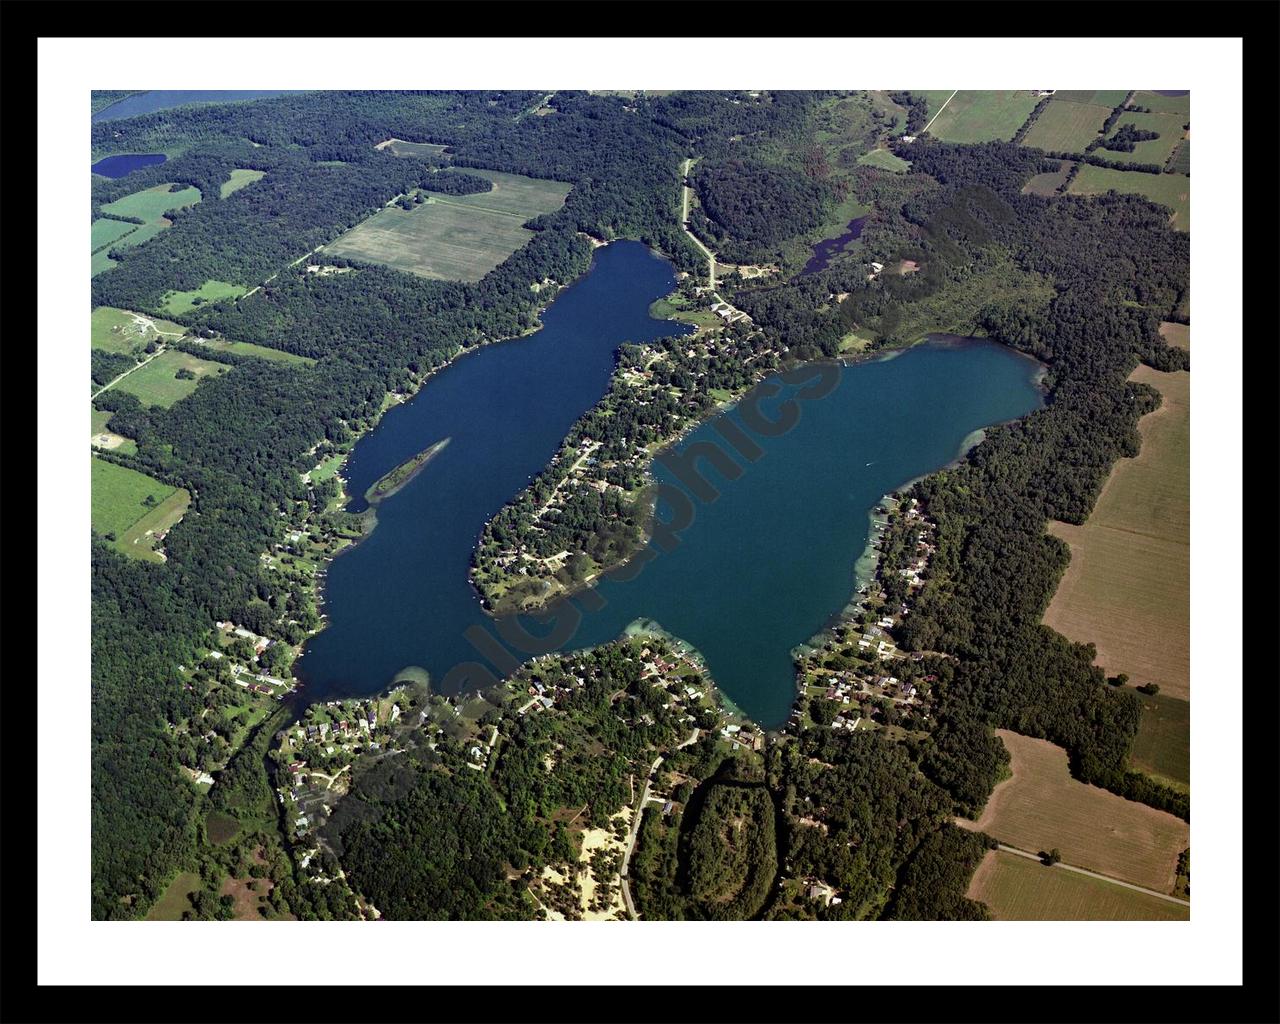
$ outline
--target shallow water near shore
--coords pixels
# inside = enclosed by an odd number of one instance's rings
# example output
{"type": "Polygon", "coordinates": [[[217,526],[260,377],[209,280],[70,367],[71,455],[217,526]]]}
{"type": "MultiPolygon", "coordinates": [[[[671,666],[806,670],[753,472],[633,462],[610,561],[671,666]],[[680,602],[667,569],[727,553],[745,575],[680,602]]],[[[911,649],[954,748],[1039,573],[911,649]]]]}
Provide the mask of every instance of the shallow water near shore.
{"type": "MultiPolygon", "coordinates": [[[[786,721],[795,695],[791,650],[818,632],[851,599],[856,565],[868,542],[871,509],[895,487],[950,463],[972,431],[1026,414],[1040,404],[1036,362],[993,343],[949,338],[931,341],[889,358],[840,367],[837,386],[826,397],[803,399],[804,382],[784,386],[758,408],[770,420],[791,399],[801,413],[792,429],[774,438],[755,435],[736,408],[725,414],[761,448],[754,462],[731,453],[742,474],[701,471],[719,493],[713,500],[690,499],[694,514],[671,551],[659,549],[625,581],[610,578],[572,601],[582,618],[558,649],[575,649],[610,641],[637,619],[649,619],[701,651],[718,686],[742,712],[769,728],[786,721]]],[[[683,333],[679,324],[649,319],[646,308],[674,285],[671,266],[635,242],[598,249],[591,271],[547,308],[542,332],[470,353],[429,380],[414,400],[392,410],[356,447],[344,472],[354,495],[404,459],[445,436],[454,441],[401,491],[380,504],[375,531],[331,563],[324,589],[328,627],[309,642],[297,667],[305,702],[378,692],[406,665],[424,666],[437,687],[453,666],[472,661],[502,675],[496,622],[484,613],[466,575],[470,554],[484,522],[541,470],[571,426],[606,391],[617,344],[683,333]],[[490,638],[486,655],[473,642],[476,626],[490,638]]],[[[672,451],[707,441],[732,452],[712,420],[691,432],[672,451]]],[[[664,466],[655,464],[655,479],[689,493],[664,466]]],[[[549,627],[522,618],[530,633],[544,635],[549,627]]],[[[666,502],[659,502],[659,519],[671,517],[666,502]]]]}

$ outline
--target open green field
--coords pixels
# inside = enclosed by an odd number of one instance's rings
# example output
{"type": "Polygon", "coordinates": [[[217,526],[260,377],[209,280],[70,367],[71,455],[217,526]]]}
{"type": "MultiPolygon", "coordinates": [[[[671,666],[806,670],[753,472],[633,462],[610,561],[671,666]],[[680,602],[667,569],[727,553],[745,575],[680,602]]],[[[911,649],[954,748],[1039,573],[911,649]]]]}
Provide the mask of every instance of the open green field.
{"type": "Polygon", "coordinates": [[[902,159],[886,149],[874,149],[860,157],[857,162],[864,165],[872,166],[895,173],[902,173],[908,170],[910,166],[910,162],[902,159]]]}
{"type": "Polygon", "coordinates": [[[1101,194],[1111,190],[1142,195],[1173,210],[1171,225],[1178,230],[1189,231],[1189,177],[1176,174],[1153,174],[1123,171],[1084,164],[1068,189],[1068,193],[1086,195],[1101,194]]]}
{"type": "Polygon", "coordinates": [[[933,118],[951,96],[954,90],[950,89],[940,90],[911,90],[912,94],[923,96],[927,104],[927,118],[933,118]]]}
{"type": "Polygon", "coordinates": [[[183,912],[192,909],[189,897],[200,888],[201,880],[199,874],[194,872],[183,872],[178,875],[147,913],[145,920],[160,921],[181,921],[183,912]]]}
{"type": "Polygon", "coordinates": [[[332,456],[319,464],[316,468],[310,471],[309,479],[314,483],[321,482],[337,474],[346,456],[342,454],[332,456]]]}
{"type": "Polygon", "coordinates": [[[1189,908],[1143,893],[1056,866],[1050,867],[1005,851],[989,851],[975,872],[966,895],[987,905],[995,920],[1055,921],[1096,920],[1189,920],[1189,908]]]}
{"type": "Polygon", "coordinates": [[[1183,115],[1184,123],[1189,116],[1190,108],[1190,93],[1179,96],[1165,96],[1152,91],[1136,91],[1132,101],[1133,105],[1145,107],[1156,113],[1173,113],[1183,115]]]}
{"type": "Polygon", "coordinates": [[[106,429],[106,425],[113,414],[110,410],[99,410],[91,407],[91,434],[97,434],[102,432],[106,429]]]}
{"type": "Polygon", "coordinates": [[[201,304],[213,302],[228,298],[235,298],[246,293],[249,289],[240,285],[214,280],[204,281],[199,289],[192,291],[170,292],[165,295],[161,307],[172,315],[181,315],[189,312],[201,304]]]}
{"type": "Polygon", "coordinates": [[[111,307],[98,307],[91,313],[91,347],[115,353],[130,354],[140,353],[151,340],[175,340],[185,335],[187,331],[183,326],[166,320],[150,317],[111,307]]]}
{"type": "Polygon", "coordinates": [[[1134,685],[1155,682],[1165,695],[1189,700],[1190,594],[1189,547],[1189,441],[1190,372],[1162,373],[1141,365],[1129,378],[1157,387],[1164,399],[1160,409],[1143,417],[1138,426],[1142,441],[1138,457],[1117,461],[1086,523],[1080,526],[1052,522],[1050,531],[1071,545],[1071,561],[1046,612],[1044,622],[1072,640],[1095,643],[1098,663],[1110,674],[1126,673],[1134,685]]]}
{"type": "Polygon", "coordinates": [[[1022,145],[1037,147],[1052,152],[1082,153],[1086,145],[1098,137],[1104,123],[1111,112],[1112,107],[1083,103],[1059,101],[1056,96],[1040,114],[1023,140],[1022,145]]]}
{"type": "Polygon", "coordinates": [[[308,366],[316,364],[314,359],[281,350],[239,341],[232,341],[225,339],[210,339],[199,342],[202,346],[214,351],[221,351],[275,361],[308,366]]]}
{"type": "Polygon", "coordinates": [[[705,310],[688,310],[689,302],[677,293],[672,297],[659,299],[652,303],[648,311],[649,315],[655,319],[668,319],[691,324],[708,329],[720,326],[723,322],[715,313],[705,310]]]}
{"type": "Polygon", "coordinates": [[[1179,789],[1188,789],[1190,781],[1190,703],[1161,693],[1154,696],[1137,694],[1143,704],[1139,728],[1129,760],[1132,767],[1158,778],[1179,789]]]}
{"type": "Polygon", "coordinates": [[[929,135],[943,141],[961,143],[976,143],[988,141],[1007,141],[1011,139],[1040,100],[1033,92],[1027,90],[1009,91],[968,91],[962,90],[953,97],[929,127],[929,135]]]}
{"type": "Polygon", "coordinates": [[[94,457],[92,461],[91,488],[91,522],[94,530],[104,535],[115,534],[118,539],[132,526],[166,499],[175,493],[176,489],[135,470],[94,457]],[[145,504],[149,497],[153,505],[145,504]]]}
{"type": "Polygon", "coordinates": [[[230,369],[227,365],[199,359],[183,352],[169,349],[149,361],[122,379],[116,388],[136,395],[144,405],[169,407],[194,391],[201,377],[224,374],[230,369]],[[195,374],[195,379],[177,379],[176,374],[179,369],[186,369],[195,374]]]}
{"type": "Polygon", "coordinates": [[[95,446],[126,454],[137,454],[137,443],[133,439],[110,433],[107,429],[107,423],[113,414],[108,410],[99,410],[91,407],[91,438],[95,446]]]}
{"type": "Polygon", "coordinates": [[[376,148],[382,148],[396,156],[401,157],[439,158],[447,147],[439,144],[417,143],[394,139],[376,148]]]}
{"type": "Polygon", "coordinates": [[[91,255],[91,277],[96,275],[117,265],[117,261],[110,258],[107,254],[107,249],[104,249],[91,255]]]}
{"type": "Polygon", "coordinates": [[[1100,148],[1096,154],[1119,163],[1153,164],[1163,167],[1184,137],[1183,125],[1187,123],[1184,115],[1168,113],[1125,113],[1119,118],[1112,131],[1113,135],[1125,125],[1131,124],[1139,129],[1159,133],[1159,138],[1136,143],[1133,152],[1120,152],[1100,148]]]}
{"type": "Polygon", "coordinates": [[[95,252],[109,246],[124,236],[137,229],[140,225],[104,217],[92,222],[91,229],[91,251],[95,252]]]}
{"type": "Polygon", "coordinates": [[[1072,102],[1084,104],[1104,106],[1110,111],[1120,104],[1128,94],[1129,90],[1121,89],[1117,90],[1098,90],[1094,91],[1056,90],[1053,97],[1054,102],[1072,102]]]}
{"type": "Polygon", "coordinates": [[[428,201],[407,211],[392,207],[381,210],[326,247],[325,251],[341,256],[381,264],[431,279],[477,281],[528,241],[534,234],[521,226],[526,220],[561,208],[570,188],[568,184],[468,168],[467,172],[483,176],[494,182],[494,191],[468,196],[446,196],[429,193],[428,201]]]}
{"type": "Polygon", "coordinates": [[[1057,190],[1066,180],[1071,168],[1075,164],[1071,161],[1063,160],[1056,171],[1033,175],[1021,190],[1023,194],[1032,194],[1047,197],[1057,195],[1057,190]]]}
{"type": "Polygon", "coordinates": [[[998,729],[995,734],[1009,751],[1011,777],[997,784],[976,822],[957,818],[957,825],[981,831],[1005,844],[1032,852],[1059,848],[1063,862],[1160,892],[1170,892],[1174,886],[1178,854],[1189,846],[1189,825],[1173,815],[1124,798],[1070,777],[1066,750],[1050,742],[998,729]]]}
{"type": "Polygon", "coordinates": [[[220,198],[225,198],[235,192],[263,178],[266,172],[258,170],[235,168],[231,172],[228,180],[220,185],[220,198]]]}
{"type": "Polygon", "coordinates": [[[201,193],[196,187],[188,186],[176,192],[170,191],[170,184],[161,184],[145,190],[131,194],[101,207],[101,211],[105,214],[122,217],[137,217],[149,222],[159,220],[166,212],[195,204],[201,200],[201,193]]]}

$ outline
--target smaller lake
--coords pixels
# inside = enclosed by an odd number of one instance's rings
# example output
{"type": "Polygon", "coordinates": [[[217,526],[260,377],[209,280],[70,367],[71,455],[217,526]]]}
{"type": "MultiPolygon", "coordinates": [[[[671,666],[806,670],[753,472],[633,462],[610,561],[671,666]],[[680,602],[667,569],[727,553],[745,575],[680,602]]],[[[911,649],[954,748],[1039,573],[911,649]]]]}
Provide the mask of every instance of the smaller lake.
{"type": "Polygon", "coordinates": [[[200,103],[240,102],[301,93],[309,90],[153,90],[128,97],[97,112],[91,119],[92,123],[118,120],[181,106],[200,103]]]}
{"type": "Polygon", "coordinates": [[[92,165],[91,169],[92,173],[114,179],[118,179],[138,170],[166,162],[167,157],[163,154],[118,154],[101,159],[92,165]]]}
{"type": "Polygon", "coordinates": [[[842,252],[848,244],[859,238],[867,218],[865,214],[851,221],[844,232],[837,237],[821,241],[813,247],[813,253],[800,274],[809,274],[826,269],[832,259],[842,252]]]}

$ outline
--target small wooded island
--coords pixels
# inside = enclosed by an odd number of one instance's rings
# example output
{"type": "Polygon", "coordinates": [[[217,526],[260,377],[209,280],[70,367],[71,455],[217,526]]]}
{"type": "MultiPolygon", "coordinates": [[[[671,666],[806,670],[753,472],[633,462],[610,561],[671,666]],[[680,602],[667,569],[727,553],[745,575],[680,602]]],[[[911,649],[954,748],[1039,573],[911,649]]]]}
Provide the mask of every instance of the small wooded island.
{"type": "Polygon", "coordinates": [[[397,466],[380,478],[366,490],[364,497],[369,505],[373,506],[396,493],[412,481],[431,459],[448,445],[452,438],[445,438],[397,466]]]}

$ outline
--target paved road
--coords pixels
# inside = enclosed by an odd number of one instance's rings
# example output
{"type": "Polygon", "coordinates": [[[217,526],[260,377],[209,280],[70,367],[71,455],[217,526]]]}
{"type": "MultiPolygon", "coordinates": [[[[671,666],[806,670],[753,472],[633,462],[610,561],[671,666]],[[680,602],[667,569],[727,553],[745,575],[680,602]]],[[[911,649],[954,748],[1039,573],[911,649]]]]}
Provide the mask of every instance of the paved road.
{"type": "MultiPolygon", "coordinates": [[[[1170,902],[1184,906],[1190,907],[1190,903],[1179,898],[1078,867],[1060,861],[1054,866],[1124,887],[1170,902]]],[[[999,843],[999,850],[1037,861],[1042,859],[1037,855],[1005,844],[999,843]]]]}

